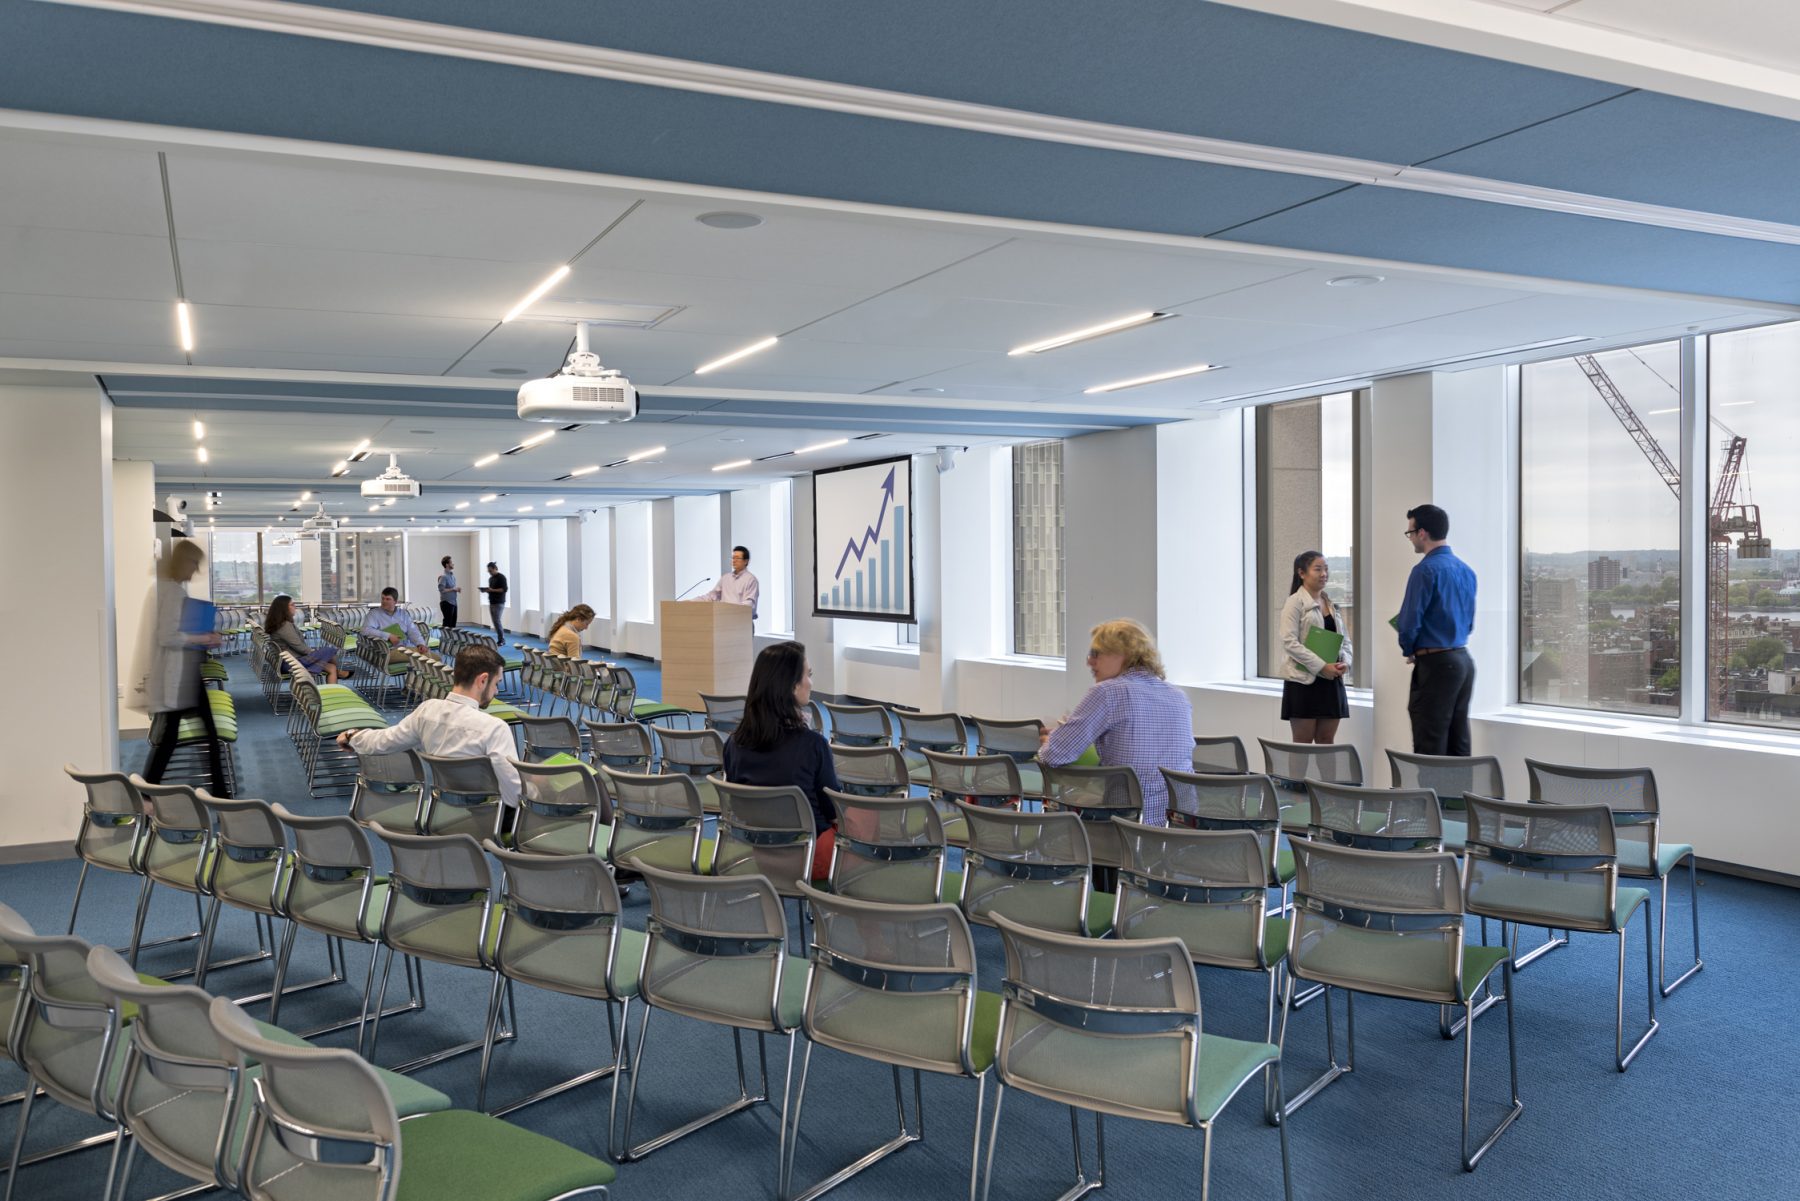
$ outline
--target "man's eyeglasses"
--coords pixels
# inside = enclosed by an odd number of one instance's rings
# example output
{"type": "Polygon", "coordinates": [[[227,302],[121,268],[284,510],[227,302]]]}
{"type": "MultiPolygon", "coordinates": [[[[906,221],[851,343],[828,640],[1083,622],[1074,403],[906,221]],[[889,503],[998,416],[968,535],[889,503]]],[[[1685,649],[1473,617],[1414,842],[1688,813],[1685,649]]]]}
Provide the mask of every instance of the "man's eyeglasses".
{"type": "Polygon", "coordinates": [[[1415,528],[1410,528],[1403,531],[1404,535],[1410,538],[1425,531],[1415,528]]]}

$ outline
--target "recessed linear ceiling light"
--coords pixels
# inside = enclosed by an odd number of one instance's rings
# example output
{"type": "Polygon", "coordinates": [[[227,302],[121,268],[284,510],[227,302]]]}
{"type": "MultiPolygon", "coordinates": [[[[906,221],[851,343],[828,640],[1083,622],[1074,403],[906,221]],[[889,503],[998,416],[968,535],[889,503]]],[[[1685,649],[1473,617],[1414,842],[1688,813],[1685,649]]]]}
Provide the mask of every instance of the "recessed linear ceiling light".
{"type": "Polygon", "coordinates": [[[574,469],[568,475],[573,478],[577,478],[597,472],[602,468],[597,464],[574,469]]]}
{"type": "Polygon", "coordinates": [[[947,390],[942,387],[923,386],[911,388],[910,391],[915,394],[938,395],[945,394],[947,390]]]}
{"type": "Polygon", "coordinates": [[[805,454],[832,448],[847,444],[849,438],[843,437],[799,448],[793,453],[798,454],[805,454]]]}
{"type": "Polygon", "coordinates": [[[185,353],[192,353],[195,348],[195,340],[190,307],[186,301],[179,301],[176,306],[179,339],[181,348],[185,353]]]}
{"type": "Polygon", "coordinates": [[[378,503],[369,506],[368,511],[371,513],[375,513],[379,511],[382,506],[378,503]]]}
{"type": "Polygon", "coordinates": [[[464,524],[470,524],[474,523],[476,519],[473,516],[462,519],[464,524]]]}
{"type": "Polygon", "coordinates": [[[1113,320],[1014,348],[1008,352],[1009,356],[1019,356],[1039,353],[1129,329],[1143,324],[1168,318],[1173,314],[1154,311],[1142,311],[1113,320]]]}
{"type": "Polygon", "coordinates": [[[1209,364],[1200,364],[1188,367],[1091,387],[1084,390],[1084,394],[1093,394],[1106,393],[1202,373],[1217,369],[1217,365],[1209,364]]]}
{"type": "Polygon", "coordinates": [[[385,507],[393,507],[397,502],[397,498],[393,497],[389,497],[382,502],[385,507]]]}
{"type": "Polygon", "coordinates": [[[1715,407],[1741,407],[1755,404],[1755,401],[1737,401],[1733,402],[1721,402],[1715,407]]]}
{"type": "Polygon", "coordinates": [[[363,439],[350,454],[347,461],[353,463],[362,461],[370,455],[370,439],[363,439]]]}
{"type": "Polygon", "coordinates": [[[209,460],[209,455],[207,449],[203,446],[196,448],[197,458],[200,463],[207,463],[209,460]]]}
{"type": "Polygon", "coordinates": [[[780,339],[775,336],[769,336],[694,369],[694,375],[705,375],[717,369],[752,355],[775,345],[780,339]]]}
{"type": "Polygon", "coordinates": [[[332,477],[338,477],[347,473],[349,465],[347,461],[339,461],[334,467],[330,473],[332,477]]]}
{"type": "Polygon", "coordinates": [[[311,500],[313,494],[309,489],[300,495],[298,503],[304,503],[311,500]]]}
{"type": "Polygon", "coordinates": [[[530,505],[526,505],[518,508],[517,513],[528,513],[534,510],[534,506],[530,505]]]}
{"type": "Polygon", "coordinates": [[[463,502],[459,502],[452,507],[457,510],[463,510],[468,508],[471,502],[465,501],[463,502]]]}
{"type": "Polygon", "coordinates": [[[502,317],[502,323],[511,322],[540,299],[554,286],[569,275],[571,268],[565,264],[560,266],[502,317]]]}
{"type": "Polygon", "coordinates": [[[473,466],[479,468],[496,462],[501,455],[498,453],[491,453],[473,462],[473,466]]]}
{"type": "Polygon", "coordinates": [[[721,464],[712,468],[712,471],[717,472],[734,469],[750,465],[753,460],[745,458],[721,464]]]}
{"type": "Polygon", "coordinates": [[[1326,286],[1338,288],[1352,288],[1372,286],[1380,284],[1386,280],[1384,276],[1372,274],[1351,274],[1331,278],[1325,281],[1326,286]]]}
{"type": "Polygon", "coordinates": [[[505,376],[520,376],[529,374],[528,369],[513,367],[495,367],[488,369],[490,374],[505,376]]]}
{"type": "Polygon", "coordinates": [[[478,503],[488,503],[498,499],[500,494],[496,493],[484,494],[478,498],[478,503]]]}
{"type": "Polygon", "coordinates": [[[193,435],[196,440],[204,439],[205,434],[205,425],[200,421],[196,419],[193,423],[193,435]]]}
{"type": "Polygon", "coordinates": [[[658,446],[636,452],[626,457],[624,462],[629,463],[641,461],[665,453],[667,449],[666,446],[658,446]]]}
{"type": "Polygon", "coordinates": [[[520,445],[527,448],[539,445],[554,437],[559,432],[555,429],[549,429],[524,440],[520,445]]]}
{"type": "Polygon", "coordinates": [[[765,219],[758,215],[739,211],[717,211],[701,214],[695,218],[697,222],[712,228],[730,230],[753,228],[762,224],[765,219]]]}
{"type": "Polygon", "coordinates": [[[545,507],[554,507],[564,504],[564,500],[560,498],[545,502],[545,507]]]}

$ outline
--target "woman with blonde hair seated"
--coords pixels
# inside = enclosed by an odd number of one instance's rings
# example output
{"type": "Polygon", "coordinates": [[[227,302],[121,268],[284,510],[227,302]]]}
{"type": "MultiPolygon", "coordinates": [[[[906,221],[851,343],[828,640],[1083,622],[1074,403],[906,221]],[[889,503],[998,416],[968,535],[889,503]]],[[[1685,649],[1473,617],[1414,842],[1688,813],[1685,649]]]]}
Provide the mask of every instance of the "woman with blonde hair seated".
{"type": "Polygon", "coordinates": [[[551,653],[574,659],[583,658],[583,648],[580,636],[591,624],[596,615],[594,610],[586,604],[578,604],[556,618],[547,636],[548,648],[551,653]]]}
{"type": "Polygon", "coordinates": [[[1128,618],[1099,623],[1091,630],[1087,664],[1095,682],[1072,712],[1047,730],[1038,758],[1051,767],[1073,764],[1092,744],[1102,765],[1129,765],[1139,778],[1144,799],[1143,822],[1152,826],[1166,823],[1167,789],[1159,768],[1192,771],[1193,736],[1190,699],[1166,680],[1163,665],[1150,633],[1143,625],[1128,618]]]}

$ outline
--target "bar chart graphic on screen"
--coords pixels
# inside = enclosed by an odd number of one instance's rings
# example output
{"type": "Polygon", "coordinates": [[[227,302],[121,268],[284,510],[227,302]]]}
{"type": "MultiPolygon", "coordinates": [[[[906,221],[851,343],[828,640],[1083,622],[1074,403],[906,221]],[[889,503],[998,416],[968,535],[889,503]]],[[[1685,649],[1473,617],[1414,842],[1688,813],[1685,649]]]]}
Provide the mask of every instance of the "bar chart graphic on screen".
{"type": "Polygon", "coordinates": [[[913,622],[911,459],[904,458],[818,472],[814,476],[816,614],[913,622]]]}

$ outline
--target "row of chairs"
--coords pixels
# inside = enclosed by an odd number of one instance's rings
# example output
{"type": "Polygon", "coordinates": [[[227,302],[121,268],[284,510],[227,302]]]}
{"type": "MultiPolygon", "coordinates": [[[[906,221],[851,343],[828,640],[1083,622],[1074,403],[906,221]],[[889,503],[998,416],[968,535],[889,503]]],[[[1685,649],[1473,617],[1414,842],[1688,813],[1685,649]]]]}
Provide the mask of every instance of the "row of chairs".
{"type": "Polygon", "coordinates": [[[347,731],[386,728],[388,720],[355,689],[343,684],[319,684],[294,656],[283,652],[291,702],[288,713],[287,733],[300,757],[310,795],[317,797],[347,786],[354,780],[354,757],[337,746],[336,737],[347,731]]]}

